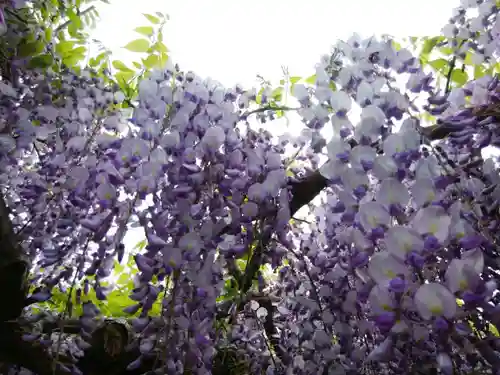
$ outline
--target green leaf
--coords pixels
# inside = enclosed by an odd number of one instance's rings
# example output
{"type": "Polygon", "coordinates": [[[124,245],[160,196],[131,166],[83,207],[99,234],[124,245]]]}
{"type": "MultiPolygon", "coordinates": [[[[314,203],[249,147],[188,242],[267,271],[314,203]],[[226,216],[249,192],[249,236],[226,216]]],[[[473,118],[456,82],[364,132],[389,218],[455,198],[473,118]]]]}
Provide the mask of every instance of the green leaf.
{"type": "Polygon", "coordinates": [[[86,47],[82,46],[81,46],[64,53],[67,55],[80,55],[83,57],[85,54],[87,50],[86,47]]]}
{"type": "Polygon", "coordinates": [[[104,52],[93,58],[92,57],[89,61],[89,65],[92,67],[95,67],[99,65],[102,60],[109,54],[108,52],[104,52]]]}
{"type": "Polygon", "coordinates": [[[162,53],[167,53],[168,51],[167,47],[161,42],[159,41],[155,43],[154,43],[152,47],[151,48],[155,51],[162,53]]]}
{"type": "Polygon", "coordinates": [[[464,72],[460,69],[454,69],[451,76],[451,80],[456,83],[457,83],[458,87],[460,87],[464,85],[468,80],[468,76],[466,72],[464,72]]]}
{"type": "Polygon", "coordinates": [[[52,41],[53,34],[53,30],[50,28],[46,28],[45,33],[45,40],[48,42],[52,41]]]}
{"type": "Polygon", "coordinates": [[[429,39],[428,39],[425,41],[422,49],[421,54],[427,55],[430,54],[436,45],[444,40],[444,37],[433,37],[429,39]]]}
{"type": "Polygon", "coordinates": [[[99,55],[95,57],[96,62],[99,63],[105,59],[106,57],[110,55],[111,54],[107,51],[100,53],[99,55]]]}
{"type": "Polygon", "coordinates": [[[160,58],[160,68],[163,68],[166,64],[168,60],[168,55],[165,53],[161,53],[160,58]]]}
{"type": "Polygon", "coordinates": [[[144,59],[142,60],[145,67],[150,69],[159,65],[160,60],[159,56],[155,55],[151,55],[144,59]]]}
{"type": "Polygon", "coordinates": [[[32,58],[29,62],[29,67],[32,68],[46,68],[50,67],[53,63],[53,57],[49,54],[44,54],[42,55],[36,56],[32,58]]]}
{"type": "Polygon", "coordinates": [[[238,259],[236,262],[238,268],[241,272],[245,272],[244,271],[247,265],[247,261],[246,261],[242,259],[238,259]]]}
{"type": "Polygon", "coordinates": [[[82,54],[68,54],[67,56],[63,57],[62,62],[69,67],[72,67],[74,70],[76,66],[77,65],[86,57],[82,54]]]}
{"type": "MultiPolygon", "coordinates": [[[[135,245],[134,249],[141,251],[147,246],[147,240],[145,239],[143,239],[135,245]]],[[[133,264],[135,264],[135,262],[131,256],[132,265],[133,264]]]]}
{"type": "Polygon", "coordinates": [[[264,94],[265,88],[261,88],[257,94],[256,97],[256,102],[257,104],[261,104],[262,96],[263,92],[264,94]]]}
{"type": "Polygon", "coordinates": [[[18,49],[18,56],[21,57],[26,57],[36,55],[44,51],[44,46],[43,42],[39,41],[35,41],[35,42],[21,44],[18,49]]]}
{"type": "Polygon", "coordinates": [[[75,44],[75,42],[71,41],[62,41],[58,43],[55,48],[57,53],[60,54],[64,54],[69,51],[72,50],[75,44]]]}
{"type": "Polygon", "coordinates": [[[445,59],[441,58],[441,59],[434,60],[429,62],[428,64],[437,71],[442,72],[444,67],[448,66],[448,61],[445,59]]]}
{"type": "Polygon", "coordinates": [[[271,96],[274,100],[279,102],[282,99],[283,87],[277,87],[271,94],[271,96]]]}
{"type": "Polygon", "coordinates": [[[449,47],[442,47],[438,50],[443,54],[448,56],[452,54],[453,54],[454,51],[453,48],[449,47]]]}
{"type": "Polygon", "coordinates": [[[316,75],[313,75],[309,77],[304,81],[307,83],[312,85],[316,84],[316,79],[317,79],[316,75]]]}
{"type": "Polygon", "coordinates": [[[466,56],[464,60],[464,64],[469,65],[475,65],[472,61],[472,59],[473,53],[469,52],[466,55],[466,56]]]}
{"type": "Polygon", "coordinates": [[[142,26],[134,29],[137,33],[147,36],[151,36],[154,32],[154,30],[152,26],[142,26]]]}
{"type": "Polygon", "coordinates": [[[133,72],[133,70],[129,68],[122,62],[118,60],[116,60],[112,62],[112,65],[114,68],[123,72],[133,72]]]}
{"type": "Polygon", "coordinates": [[[124,269],[124,265],[120,264],[117,259],[116,261],[115,259],[114,264],[114,270],[119,273],[121,273],[124,269]]]}
{"type": "Polygon", "coordinates": [[[150,14],[143,13],[144,16],[153,24],[159,24],[161,22],[159,18],[150,14]]]}
{"type": "Polygon", "coordinates": [[[150,46],[149,41],[145,39],[137,39],[135,40],[130,42],[126,45],[123,47],[126,49],[133,52],[147,52],[150,46]]]}
{"type": "Polygon", "coordinates": [[[392,41],[393,48],[397,51],[401,50],[402,48],[401,44],[395,41],[392,41]]]}
{"type": "Polygon", "coordinates": [[[485,75],[485,71],[483,67],[479,65],[476,65],[474,68],[474,79],[478,79],[484,76],[485,75]]]}
{"type": "Polygon", "coordinates": [[[496,337],[500,337],[500,334],[498,330],[495,326],[496,325],[494,325],[490,323],[489,326],[489,331],[496,337]]]}
{"type": "Polygon", "coordinates": [[[133,79],[134,75],[134,71],[121,71],[117,73],[116,72],[115,77],[121,89],[127,91],[129,90],[129,82],[133,79]]]}
{"type": "Polygon", "coordinates": [[[131,275],[127,273],[121,273],[121,274],[117,281],[118,285],[126,285],[127,282],[131,279],[131,275]]]}
{"type": "Polygon", "coordinates": [[[133,67],[136,67],[137,69],[141,69],[142,67],[143,66],[139,63],[134,61],[134,62],[131,63],[135,66],[133,67]]]}

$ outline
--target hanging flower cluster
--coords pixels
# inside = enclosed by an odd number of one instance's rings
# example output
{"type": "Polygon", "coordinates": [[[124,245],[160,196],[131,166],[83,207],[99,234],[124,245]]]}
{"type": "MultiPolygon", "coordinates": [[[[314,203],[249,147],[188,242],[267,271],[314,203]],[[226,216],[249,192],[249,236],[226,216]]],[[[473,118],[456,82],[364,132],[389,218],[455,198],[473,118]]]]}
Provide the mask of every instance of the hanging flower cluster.
{"type": "MultiPolygon", "coordinates": [[[[139,83],[137,100],[131,118],[117,108],[126,96],[116,87],[110,87],[90,69],[80,73],[20,70],[17,82],[0,81],[0,183],[12,215],[13,225],[33,263],[30,298],[38,303],[50,300],[55,287],[75,294],[74,303],[82,305],[79,337],[71,351],[74,357],[82,356],[103,312],[85,297],[93,290],[98,300],[105,300],[114,287],[109,281],[116,264],[133,255],[137,268],[126,313],[135,317],[130,321],[140,356],[130,359],[127,370],[141,369],[152,357],[157,374],[211,374],[215,357],[222,346],[241,349],[252,374],[366,374],[374,370],[393,375],[439,368],[445,374],[500,368],[499,341],[490,330],[500,325],[497,289],[497,241],[500,182],[494,160],[481,158],[481,149],[499,144],[500,88],[498,77],[486,76],[443,95],[437,92],[434,78],[408,50],[399,48],[388,38],[361,40],[355,36],[335,46],[345,57],[334,72],[327,57],[317,66],[315,87],[295,84],[293,89],[306,130],[298,137],[275,137],[270,130],[254,128],[247,113],[258,92],[237,87],[228,89],[171,65],[151,72],[139,83]],[[308,225],[291,221],[292,186],[309,176],[301,169],[287,175],[289,149],[311,169],[318,169],[321,132],[328,125],[335,133],[325,147],[328,160],[318,170],[327,187],[321,205],[314,208],[314,222],[308,225]],[[448,136],[438,146],[420,124],[419,115],[425,111],[438,117],[437,128],[448,136]],[[130,229],[142,229],[148,242],[144,250],[132,255],[125,251],[124,237],[130,229]],[[238,283],[240,294],[222,319],[219,300],[229,282],[238,283]],[[261,290],[277,299],[271,309],[243,295],[250,290],[261,290]],[[258,269],[266,264],[275,271],[277,279],[266,279],[258,269]],[[361,108],[359,122],[349,116],[354,102],[361,108]],[[396,76],[406,79],[405,91],[395,86],[396,76]],[[412,102],[417,96],[428,101],[422,109],[412,102]],[[250,264],[258,259],[256,275],[249,275],[250,264]],[[161,314],[151,314],[159,300],[161,314]],[[227,330],[217,328],[223,320],[227,330]]],[[[443,33],[457,58],[472,49],[478,63],[500,58],[500,10],[494,0],[463,1],[443,33]],[[477,17],[467,17],[467,9],[477,7],[477,17]]],[[[34,330],[24,338],[51,347],[55,338],[34,330]]],[[[26,315],[32,323],[47,316],[26,311],[26,315]]],[[[63,368],[76,374],[82,373],[75,364],[63,368]]]]}

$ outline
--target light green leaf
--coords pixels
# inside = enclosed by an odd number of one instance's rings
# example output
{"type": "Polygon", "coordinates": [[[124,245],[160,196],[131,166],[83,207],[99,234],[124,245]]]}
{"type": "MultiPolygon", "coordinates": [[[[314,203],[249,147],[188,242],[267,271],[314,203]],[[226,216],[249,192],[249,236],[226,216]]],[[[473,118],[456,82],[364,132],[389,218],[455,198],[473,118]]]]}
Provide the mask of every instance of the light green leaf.
{"type": "Polygon", "coordinates": [[[107,56],[107,52],[103,52],[94,58],[90,58],[89,63],[90,67],[97,67],[103,59],[107,56]]]}
{"type": "Polygon", "coordinates": [[[437,59],[429,62],[428,64],[437,71],[442,72],[445,67],[448,66],[448,62],[446,59],[440,58],[442,59],[437,59]]]}
{"type": "Polygon", "coordinates": [[[49,42],[52,41],[53,34],[53,30],[50,28],[46,28],[45,33],[45,40],[49,42]]]}
{"type": "Polygon", "coordinates": [[[243,272],[245,270],[247,263],[246,261],[242,259],[238,259],[236,262],[238,269],[243,272]]]}
{"type": "Polygon", "coordinates": [[[100,62],[110,54],[108,51],[106,51],[99,54],[99,55],[95,57],[96,61],[99,62],[100,62]]]}
{"type": "Polygon", "coordinates": [[[316,79],[317,79],[316,75],[313,75],[309,77],[305,80],[306,83],[314,85],[315,83],[316,85],[316,79]]]}
{"type": "Polygon", "coordinates": [[[166,64],[168,60],[168,55],[165,53],[161,53],[160,58],[160,68],[163,68],[166,64]]]}
{"type": "Polygon", "coordinates": [[[137,33],[147,36],[151,36],[154,32],[154,30],[152,26],[142,26],[134,29],[137,33]]]}
{"type": "Polygon", "coordinates": [[[126,49],[133,52],[147,52],[150,46],[150,44],[148,40],[144,39],[137,39],[135,40],[130,42],[126,45],[123,47],[126,49]]]}
{"type": "Polygon", "coordinates": [[[489,326],[489,331],[496,337],[500,337],[500,334],[498,330],[495,326],[496,325],[494,325],[490,323],[489,326]]]}
{"type": "Polygon", "coordinates": [[[151,55],[144,59],[142,60],[145,67],[150,69],[159,65],[160,60],[159,56],[155,55],[151,55]]]}
{"type": "Polygon", "coordinates": [[[469,52],[466,55],[466,56],[464,60],[464,64],[469,65],[475,65],[472,61],[472,59],[473,53],[469,52]]]}
{"type": "Polygon", "coordinates": [[[444,37],[433,37],[428,39],[424,42],[424,43],[421,54],[427,55],[430,54],[436,45],[444,40],[444,37]]]}
{"type": "Polygon", "coordinates": [[[134,72],[132,71],[121,71],[117,73],[116,72],[115,77],[121,89],[125,91],[129,91],[130,90],[129,83],[134,77],[134,72]]]}
{"type": "Polygon", "coordinates": [[[115,259],[114,264],[114,268],[115,272],[121,273],[124,269],[124,265],[120,264],[117,259],[116,261],[115,259]]]}
{"type": "Polygon", "coordinates": [[[155,51],[162,53],[167,53],[168,51],[167,47],[161,42],[160,43],[159,41],[154,44],[153,43],[152,49],[155,51]]]}
{"type": "Polygon", "coordinates": [[[124,285],[131,279],[131,275],[127,273],[121,273],[121,274],[117,281],[118,285],[124,285]]]}
{"type": "Polygon", "coordinates": [[[476,65],[474,68],[474,79],[478,79],[484,76],[485,75],[485,71],[483,67],[479,65],[476,65]]]}
{"type": "Polygon", "coordinates": [[[116,60],[112,62],[112,65],[114,68],[123,72],[133,72],[133,70],[129,68],[122,62],[118,60],[116,60]]]}
{"type": "Polygon", "coordinates": [[[66,54],[73,55],[80,55],[84,56],[87,50],[86,47],[82,46],[81,46],[79,47],[78,47],[67,52],[69,53],[66,54]]]}
{"type": "Polygon", "coordinates": [[[454,51],[453,48],[449,47],[442,47],[438,50],[443,54],[448,56],[452,54],[453,54],[454,51]]]}
{"type": "Polygon", "coordinates": [[[451,76],[451,80],[456,83],[460,87],[464,85],[468,80],[468,76],[466,72],[464,72],[460,69],[454,69],[451,76]]]}
{"type": "MultiPolygon", "coordinates": [[[[147,240],[145,239],[143,239],[135,245],[134,249],[141,251],[147,246],[147,240]]],[[[131,257],[132,264],[135,264],[135,261],[131,257]]]]}
{"type": "Polygon", "coordinates": [[[133,67],[136,67],[137,69],[141,69],[142,67],[143,66],[139,63],[134,61],[134,62],[131,63],[135,66],[133,67]]]}
{"type": "Polygon", "coordinates": [[[398,51],[402,49],[402,48],[401,44],[395,41],[392,41],[392,44],[395,50],[398,51]]]}
{"type": "Polygon", "coordinates": [[[275,89],[274,89],[271,95],[271,96],[274,100],[279,102],[282,99],[283,87],[279,87],[275,89]]]}
{"type": "Polygon", "coordinates": [[[143,13],[144,16],[153,24],[159,24],[161,22],[159,18],[150,14],[143,13]]]}
{"type": "Polygon", "coordinates": [[[77,65],[86,57],[82,54],[69,54],[64,57],[63,56],[62,62],[69,67],[71,67],[74,69],[76,68],[76,64],[77,65]]]}
{"type": "Polygon", "coordinates": [[[55,48],[57,53],[60,54],[64,54],[69,51],[72,50],[75,44],[75,42],[71,41],[61,41],[61,42],[57,44],[55,48]]]}

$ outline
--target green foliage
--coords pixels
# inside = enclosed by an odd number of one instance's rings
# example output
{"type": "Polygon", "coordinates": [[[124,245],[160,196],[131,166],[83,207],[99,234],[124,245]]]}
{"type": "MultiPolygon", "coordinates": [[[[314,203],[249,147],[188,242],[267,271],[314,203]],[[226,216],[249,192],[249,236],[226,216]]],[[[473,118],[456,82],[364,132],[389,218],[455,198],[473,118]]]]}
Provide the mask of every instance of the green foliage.
{"type": "Polygon", "coordinates": [[[159,17],[144,13],[143,15],[153,24],[157,25],[161,23],[161,19],[159,17]]]}
{"type": "Polygon", "coordinates": [[[34,68],[48,68],[52,66],[53,62],[53,57],[49,54],[41,54],[32,58],[29,62],[29,67],[34,68]]]}
{"type": "Polygon", "coordinates": [[[153,35],[154,31],[153,27],[149,26],[141,26],[143,27],[138,27],[133,30],[140,34],[141,34],[148,37],[153,35]]]}
{"type": "MultiPolygon", "coordinates": [[[[450,83],[452,87],[460,87],[467,83],[469,79],[477,79],[487,74],[491,75],[500,73],[500,63],[493,61],[482,62],[481,64],[474,63],[473,57],[475,52],[471,50],[465,54],[465,58],[453,57],[454,50],[447,44],[445,37],[439,36],[433,37],[410,37],[404,40],[409,44],[411,50],[417,54],[421,63],[424,68],[428,66],[438,75],[438,81],[443,87],[450,83]],[[450,75],[450,69],[452,70],[450,75]]],[[[459,45],[466,41],[458,41],[459,45]]]]}
{"type": "Polygon", "coordinates": [[[135,71],[125,65],[124,63],[118,60],[116,60],[112,62],[112,66],[116,69],[123,72],[133,72],[135,71]]]}
{"type": "Polygon", "coordinates": [[[145,53],[149,50],[150,44],[148,40],[144,39],[136,39],[136,40],[129,42],[124,48],[128,49],[129,51],[136,52],[141,52],[145,53]]]}
{"type": "MultiPolygon", "coordinates": [[[[93,276],[87,276],[71,289],[64,291],[59,288],[54,288],[52,292],[52,298],[47,302],[38,304],[38,310],[45,309],[60,313],[65,313],[71,316],[80,316],[82,312],[82,306],[84,302],[91,302],[98,307],[105,316],[117,318],[126,318],[131,316],[125,313],[123,309],[137,302],[130,300],[129,296],[134,288],[133,279],[138,270],[134,260],[133,254],[129,254],[128,261],[124,265],[115,260],[113,273],[108,280],[114,280],[115,288],[112,292],[108,294],[106,300],[99,300],[94,289],[90,287],[88,293],[83,293],[83,285],[86,281],[90,285],[94,285],[95,279],[93,276]],[[80,298],[77,298],[77,294],[80,294],[80,298]]],[[[161,313],[161,302],[157,301],[150,312],[150,315],[157,316],[161,313]]],[[[142,240],[134,247],[134,252],[142,251],[146,245],[146,240],[142,240]]],[[[104,287],[108,286],[110,281],[100,283],[104,287]]],[[[139,315],[140,311],[133,315],[135,316],[139,315]]],[[[158,283],[157,279],[152,281],[158,283]]]]}

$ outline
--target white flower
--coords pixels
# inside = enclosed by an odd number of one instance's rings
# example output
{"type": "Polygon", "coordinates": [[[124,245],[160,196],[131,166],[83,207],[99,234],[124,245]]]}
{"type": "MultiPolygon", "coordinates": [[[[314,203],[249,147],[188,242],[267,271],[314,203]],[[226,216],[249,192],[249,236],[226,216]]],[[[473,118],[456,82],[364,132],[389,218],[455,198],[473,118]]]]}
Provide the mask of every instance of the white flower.
{"type": "Polygon", "coordinates": [[[443,316],[447,318],[453,318],[457,311],[456,297],[445,287],[438,283],[430,283],[421,285],[415,294],[414,299],[417,310],[422,317],[427,320],[434,316],[443,316]]]}
{"type": "Polygon", "coordinates": [[[478,249],[475,249],[464,253],[461,259],[453,259],[450,263],[445,274],[447,285],[451,292],[463,291],[469,288],[479,281],[479,276],[484,267],[484,257],[482,251],[478,249]]]}
{"type": "Polygon", "coordinates": [[[374,91],[371,85],[365,81],[362,81],[359,85],[357,91],[356,98],[356,102],[361,105],[363,105],[368,102],[371,102],[373,99],[374,91]]]}
{"type": "Polygon", "coordinates": [[[382,181],[376,194],[376,201],[388,207],[392,204],[398,204],[404,206],[409,202],[410,196],[408,190],[404,184],[397,179],[393,178],[387,178],[382,181]]]}
{"type": "Polygon", "coordinates": [[[406,265],[387,251],[378,252],[371,257],[368,267],[368,274],[376,283],[381,284],[387,282],[399,275],[409,276],[410,271],[406,265]]]}
{"type": "Polygon", "coordinates": [[[379,155],[375,160],[373,168],[373,173],[375,177],[381,180],[393,176],[397,172],[398,168],[393,158],[387,155],[379,155]]]}
{"type": "Polygon", "coordinates": [[[402,260],[405,260],[408,253],[412,251],[421,252],[424,247],[424,242],[421,236],[411,229],[407,227],[399,226],[394,226],[389,229],[386,234],[384,240],[387,249],[389,253],[402,260]]]}
{"type": "Polygon", "coordinates": [[[212,150],[217,150],[224,142],[226,138],[226,136],[224,130],[219,126],[214,126],[207,129],[203,137],[202,142],[206,145],[212,150]]]}
{"type": "Polygon", "coordinates": [[[411,188],[411,192],[413,199],[414,203],[419,207],[421,207],[429,203],[433,202],[436,198],[436,192],[433,180],[429,178],[421,178],[417,179],[411,188]]]}
{"type": "Polygon", "coordinates": [[[387,210],[378,202],[371,201],[361,204],[358,213],[359,220],[364,229],[368,231],[383,225],[386,226],[390,224],[391,218],[387,210]]]}
{"type": "Polygon", "coordinates": [[[412,227],[421,235],[430,234],[437,238],[440,243],[444,243],[448,238],[451,221],[451,218],[446,213],[442,207],[436,206],[430,206],[419,210],[412,220],[412,227]]]}
{"type": "Polygon", "coordinates": [[[336,112],[343,112],[347,113],[351,108],[352,104],[350,96],[345,92],[341,90],[332,93],[330,100],[331,105],[333,110],[336,112]]]}

